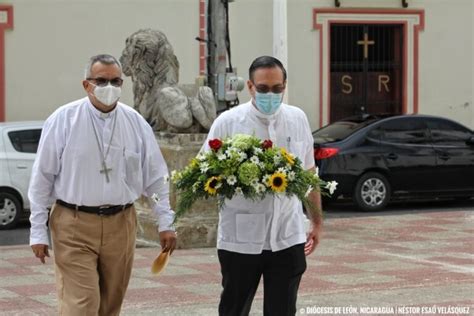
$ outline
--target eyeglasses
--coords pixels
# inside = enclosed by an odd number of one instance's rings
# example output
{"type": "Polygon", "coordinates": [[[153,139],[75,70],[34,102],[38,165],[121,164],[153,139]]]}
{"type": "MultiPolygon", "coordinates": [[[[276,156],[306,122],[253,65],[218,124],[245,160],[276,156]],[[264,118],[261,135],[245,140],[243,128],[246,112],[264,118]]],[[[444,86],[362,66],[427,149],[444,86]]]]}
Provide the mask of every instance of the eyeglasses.
{"type": "Polygon", "coordinates": [[[277,94],[282,93],[285,89],[285,84],[280,84],[270,87],[266,85],[255,85],[255,83],[251,82],[253,83],[257,92],[262,93],[267,93],[271,92],[277,94]]]}
{"type": "Polygon", "coordinates": [[[103,77],[99,77],[97,78],[86,78],[86,80],[94,81],[97,86],[103,87],[108,85],[109,83],[109,81],[111,85],[117,87],[121,87],[123,83],[123,79],[122,79],[118,77],[111,79],[101,78],[103,77]]]}

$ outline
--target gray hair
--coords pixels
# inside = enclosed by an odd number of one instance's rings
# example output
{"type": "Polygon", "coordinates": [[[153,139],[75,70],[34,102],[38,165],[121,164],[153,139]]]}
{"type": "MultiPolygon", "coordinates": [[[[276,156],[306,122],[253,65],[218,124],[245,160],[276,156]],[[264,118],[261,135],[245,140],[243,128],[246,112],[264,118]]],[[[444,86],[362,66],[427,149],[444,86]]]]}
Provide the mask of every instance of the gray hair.
{"type": "Polygon", "coordinates": [[[120,63],[114,56],[107,54],[100,54],[91,57],[88,62],[85,69],[85,79],[90,78],[91,76],[91,72],[92,68],[95,63],[99,62],[106,65],[111,65],[115,64],[119,67],[120,71],[122,71],[122,67],[120,63]]]}

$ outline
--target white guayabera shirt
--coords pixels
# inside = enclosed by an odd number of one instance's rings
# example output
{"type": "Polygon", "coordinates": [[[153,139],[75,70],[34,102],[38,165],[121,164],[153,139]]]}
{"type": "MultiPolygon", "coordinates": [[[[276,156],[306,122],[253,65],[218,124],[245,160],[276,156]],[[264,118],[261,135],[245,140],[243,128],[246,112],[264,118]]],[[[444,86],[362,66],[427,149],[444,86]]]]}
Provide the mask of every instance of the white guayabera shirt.
{"type": "MultiPolygon", "coordinates": [[[[268,196],[261,201],[255,202],[245,199],[241,196],[235,196],[230,200],[226,200],[223,208],[220,213],[217,248],[241,253],[258,254],[265,250],[279,251],[300,243],[306,242],[305,218],[300,201],[295,197],[289,198],[279,193],[276,197],[268,196]]],[[[210,150],[208,141],[217,138],[223,139],[237,134],[254,135],[262,140],[269,139],[277,146],[285,148],[301,160],[303,168],[308,169],[314,168],[313,145],[313,139],[307,118],[304,112],[298,108],[283,103],[274,115],[261,114],[249,101],[223,113],[214,122],[202,150],[210,150]]]]}
{"type": "Polygon", "coordinates": [[[48,208],[57,198],[72,204],[90,206],[113,205],[122,205],[133,202],[142,194],[149,197],[156,193],[160,201],[152,206],[158,218],[159,231],[172,230],[174,214],[169,205],[169,184],[163,180],[168,174],[167,167],[151,128],[141,115],[129,106],[119,102],[114,110],[109,113],[103,113],[97,110],[86,97],[60,107],[48,118],[44,125],[32,174],[29,190],[29,197],[31,204],[31,223],[30,244],[49,244],[48,240],[46,222],[48,218],[48,208]],[[104,173],[99,172],[103,169],[101,156],[94,131],[95,126],[104,155],[110,142],[114,122],[116,118],[116,125],[109,152],[105,161],[108,169],[109,183],[104,173]]]}

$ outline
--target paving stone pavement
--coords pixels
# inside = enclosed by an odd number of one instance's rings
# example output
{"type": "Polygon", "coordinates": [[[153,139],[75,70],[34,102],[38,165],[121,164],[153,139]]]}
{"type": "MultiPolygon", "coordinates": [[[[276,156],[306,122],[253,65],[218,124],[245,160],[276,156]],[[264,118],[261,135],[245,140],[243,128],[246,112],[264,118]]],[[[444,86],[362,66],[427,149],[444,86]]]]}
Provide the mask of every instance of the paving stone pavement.
{"type": "MultiPolygon", "coordinates": [[[[377,214],[350,218],[327,218],[322,241],[316,252],[307,258],[308,267],[303,277],[298,299],[298,315],[474,315],[474,207],[467,210],[397,214],[381,216],[377,214]]],[[[220,291],[220,273],[216,250],[212,248],[175,251],[165,272],[157,277],[150,274],[150,264],[159,251],[155,248],[137,248],[133,272],[121,315],[216,315],[220,291]]],[[[56,302],[53,259],[49,259],[44,266],[32,256],[29,246],[0,246],[0,315],[56,315],[56,302]]],[[[262,291],[260,287],[253,305],[251,315],[262,315],[262,291]]]]}

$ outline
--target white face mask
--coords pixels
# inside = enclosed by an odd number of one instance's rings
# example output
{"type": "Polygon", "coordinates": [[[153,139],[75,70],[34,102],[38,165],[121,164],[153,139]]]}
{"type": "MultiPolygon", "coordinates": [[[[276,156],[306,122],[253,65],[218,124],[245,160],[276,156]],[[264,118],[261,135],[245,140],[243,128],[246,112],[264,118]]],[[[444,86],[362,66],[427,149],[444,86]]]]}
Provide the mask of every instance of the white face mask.
{"type": "Polygon", "coordinates": [[[95,87],[93,93],[97,100],[101,102],[103,104],[107,106],[111,106],[120,98],[121,94],[121,88],[119,87],[112,86],[109,81],[109,85],[102,87],[95,85],[94,84],[95,87]]]}

